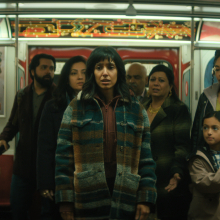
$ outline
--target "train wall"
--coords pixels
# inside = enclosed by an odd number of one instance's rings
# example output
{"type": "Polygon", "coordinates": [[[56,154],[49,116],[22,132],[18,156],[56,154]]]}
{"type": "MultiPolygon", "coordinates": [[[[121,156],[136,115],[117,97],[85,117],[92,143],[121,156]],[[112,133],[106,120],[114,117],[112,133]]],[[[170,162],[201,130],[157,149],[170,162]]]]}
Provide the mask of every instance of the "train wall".
{"type": "MultiPolygon", "coordinates": [[[[6,47],[5,50],[5,65],[4,71],[5,69],[5,73],[6,81],[5,79],[6,85],[6,92],[5,96],[6,100],[5,102],[6,108],[5,107],[6,111],[4,117],[0,117],[0,131],[1,133],[6,124],[9,118],[10,114],[13,104],[16,91],[16,83],[15,64],[15,48],[13,47],[6,47]]],[[[14,154],[15,143],[15,139],[14,139],[9,143],[10,145],[10,149],[5,153],[8,154],[14,154]]]]}

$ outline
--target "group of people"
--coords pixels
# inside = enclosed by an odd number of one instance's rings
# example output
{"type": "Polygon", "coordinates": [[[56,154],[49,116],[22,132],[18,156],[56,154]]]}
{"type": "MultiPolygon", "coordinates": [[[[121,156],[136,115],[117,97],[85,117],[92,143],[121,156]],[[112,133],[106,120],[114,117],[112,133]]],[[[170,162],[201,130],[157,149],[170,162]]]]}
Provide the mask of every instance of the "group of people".
{"type": "Polygon", "coordinates": [[[8,122],[0,135],[0,145],[4,145],[7,151],[9,141],[19,132],[19,139],[16,149],[14,167],[11,188],[11,207],[14,220],[29,219],[29,213],[34,193],[38,191],[41,195],[41,212],[40,219],[73,220],[96,219],[109,220],[144,220],[148,219],[173,220],[214,220],[220,217],[219,195],[220,183],[219,179],[220,155],[220,89],[220,51],[216,51],[213,72],[219,82],[206,89],[200,98],[190,138],[191,122],[191,117],[186,105],[180,101],[175,91],[174,75],[171,69],[163,65],[156,65],[148,75],[144,66],[138,62],[130,65],[126,73],[123,61],[117,52],[111,47],[97,47],[91,54],[87,61],[81,56],[72,57],[65,64],[61,72],[57,87],[53,84],[53,80],[56,63],[52,56],[45,54],[39,54],[33,57],[29,66],[30,75],[33,80],[32,84],[17,92],[11,114],[8,122]]]}

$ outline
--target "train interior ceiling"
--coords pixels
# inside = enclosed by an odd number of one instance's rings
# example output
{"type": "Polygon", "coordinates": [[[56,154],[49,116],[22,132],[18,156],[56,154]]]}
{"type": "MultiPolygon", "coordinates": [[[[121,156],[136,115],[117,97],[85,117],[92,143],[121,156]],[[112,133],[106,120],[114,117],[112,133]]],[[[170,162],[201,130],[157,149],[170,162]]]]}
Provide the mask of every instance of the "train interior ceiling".
{"type": "MultiPolygon", "coordinates": [[[[148,1],[139,0],[83,1],[30,1],[4,1],[0,0],[0,129],[1,131],[8,120],[16,91],[31,83],[28,71],[28,66],[33,56],[39,53],[47,53],[52,55],[56,58],[57,68],[55,76],[56,83],[61,69],[67,59],[76,55],[82,55],[87,59],[94,48],[101,45],[112,46],[117,50],[124,62],[126,68],[133,62],[140,62],[145,65],[149,74],[152,67],[160,63],[170,67],[174,71],[176,91],[179,97],[189,108],[193,120],[199,96],[204,89],[212,83],[211,75],[215,50],[220,48],[220,21],[219,17],[220,5],[220,0],[206,0],[182,1],[172,0],[164,1],[160,0],[148,1]]],[[[10,149],[5,153],[13,155],[16,142],[12,140],[10,149]]]]}

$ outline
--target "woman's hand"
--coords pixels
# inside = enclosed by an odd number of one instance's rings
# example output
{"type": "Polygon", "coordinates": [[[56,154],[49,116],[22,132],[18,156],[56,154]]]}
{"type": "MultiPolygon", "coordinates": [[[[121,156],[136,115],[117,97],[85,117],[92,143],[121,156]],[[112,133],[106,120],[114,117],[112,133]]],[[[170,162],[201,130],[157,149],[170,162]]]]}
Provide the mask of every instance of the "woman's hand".
{"type": "Polygon", "coordinates": [[[164,190],[167,190],[169,192],[173,190],[177,187],[178,183],[180,180],[181,179],[179,174],[177,173],[175,173],[173,177],[174,178],[171,178],[168,186],[164,188],[166,189],[164,190]]]}
{"type": "Polygon", "coordinates": [[[142,204],[138,204],[137,207],[135,218],[135,220],[147,220],[148,216],[150,213],[150,207],[146,205],[142,204]]]}
{"type": "Polygon", "coordinates": [[[60,213],[63,220],[74,220],[74,217],[73,212],[62,212],[60,213]]]}
{"type": "Polygon", "coordinates": [[[40,193],[42,197],[47,198],[48,198],[53,201],[54,194],[52,190],[40,190],[40,193]]]}

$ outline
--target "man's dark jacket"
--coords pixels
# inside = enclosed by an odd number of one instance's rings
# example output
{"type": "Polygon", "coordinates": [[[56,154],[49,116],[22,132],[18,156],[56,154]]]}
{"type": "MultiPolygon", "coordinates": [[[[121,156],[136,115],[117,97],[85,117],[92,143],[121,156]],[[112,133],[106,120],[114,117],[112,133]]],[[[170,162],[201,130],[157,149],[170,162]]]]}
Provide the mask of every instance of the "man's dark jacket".
{"type": "Polygon", "coordinates": [[[13,174],[14,174],[27,179],[36,178],[36,162],[37,146],[37,142],[38,128],[41,115],[44,105],[48,100],[52,98],[52,93],[55,88],[55,84],[52,85],[46,92],[38,111],[35,124],[33,126],[33,88],[32,90],[33,82],[32,84],[17,92],[9,120],[6,125],[3,131],[0,135],[0,140],[4,140],[7,142],[11,141],[19,131],[19,139],[18,143],[16,147],[14,165],[13,170],[13,174]]]}

